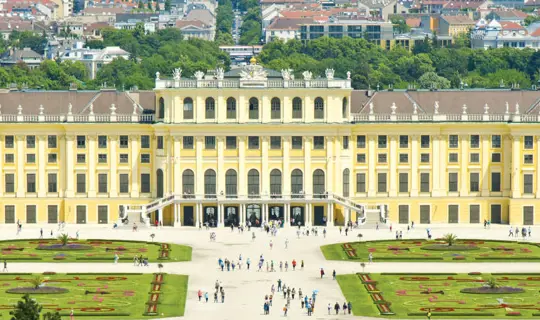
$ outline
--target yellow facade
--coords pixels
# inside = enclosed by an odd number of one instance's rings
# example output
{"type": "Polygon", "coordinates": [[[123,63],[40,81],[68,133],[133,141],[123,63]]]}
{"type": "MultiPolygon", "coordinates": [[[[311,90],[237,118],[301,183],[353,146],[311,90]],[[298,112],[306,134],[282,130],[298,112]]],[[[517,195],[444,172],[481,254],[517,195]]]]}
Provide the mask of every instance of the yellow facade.
{"type": "MultiPolygon", "coordinates": [[[[307,73],[302,80],[292,80],[286,71],[281,74],[250,65],[240,74],[218,74],[215,78],[157,80],[150,106],[143,104],[142,94],[131,93],[126,103],[105,104],[100,115],[83,106],[74,114],[59,112],[59,118],[46,117],[41,106],[35,118],[25,117],[24,107],[14,106],[12,115],[4,101],[0,118],[0,221],[4,223],[59,223],[111,223],[117,221],[121,210],[128,214],[140,214],[147,224],[159,220],[165,225],[197,225],[208,222],[218,225],[260,223],[277,218],[287,224],[321,225],[349,221],[380,221],[381,214],[391,223],[477,223],[490,219],[492,223],[533,224],[540,211],[540,154],[538,128],[537,92],[416,92],[352,92],[349,79],[334,79],[330,69],[324,78],[313,79],[307,73]],[[520,102],[511,112],[503,99],[520,102]],[[145,116],[141,109],[154,109],[154,114],[145,116]],[[459,103],[459,98],[470,102],[469,106],[459,103]],[[134,100],[133,114],[127,103],[134,100]]],[[[113,93],[96,93],[97,97],[118,99],[113,93]]]]}

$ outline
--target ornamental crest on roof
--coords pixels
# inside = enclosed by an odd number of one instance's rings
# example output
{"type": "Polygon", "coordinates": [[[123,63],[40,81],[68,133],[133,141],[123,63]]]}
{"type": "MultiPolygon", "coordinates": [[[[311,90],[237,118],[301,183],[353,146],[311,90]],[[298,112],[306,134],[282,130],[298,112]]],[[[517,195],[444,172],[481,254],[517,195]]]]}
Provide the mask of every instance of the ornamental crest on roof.
{"type": "Polygon", "coordinates": [[[240,73],[240,80],[267,80],[267,75],[268,77],[267,71],[260,65],[256,64],[255,58],[254,60],[253,57],[250,64],[245,66],[240,73]]]}

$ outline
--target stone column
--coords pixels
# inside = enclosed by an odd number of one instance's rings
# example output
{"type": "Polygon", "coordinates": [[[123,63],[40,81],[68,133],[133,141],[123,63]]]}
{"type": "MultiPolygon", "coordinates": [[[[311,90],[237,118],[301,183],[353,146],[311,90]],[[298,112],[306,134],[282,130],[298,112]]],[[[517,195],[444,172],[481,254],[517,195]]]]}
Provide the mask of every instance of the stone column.
{"type": "Polygon", "coordinates": [[[521,174],[522,176],[521,169],[521,136],[512,136],[513,140],[512,157],[513,155],[512,166],[512,198],[520,198],[522,193],[521,188],[521,174]]]}
{"type": "Polygon", "coordinates": [[[512,136],[508,134],[504,135],[503,146],[503,151],[501,155],[503,163],[503,169],[501,175],[503,186],[503,196],[508,197],[511,195],[511,176],[513,173],[511,161],[512,159],[513,153],[520,153],[520,149],[516,150],[512,150],[512,136]]]}
{"type": "Polygon", "coordinates": [[[221,137],[217,137],[217,188],[216,192],[219,196],[220,195],[222,191],[224,195],[225,193],[225,188],[226,190],[225,181],[224,156],[224,137],[220,136],[221,137]]]}
{"type": "Polygon", "coordinates": [[[246,146],[246,136],[238,136],[239,147],[238,152],[239,156],[238,163],[238,195],[241,197],[247,197],[246,180],[245,164],[246,158],[245,160],[246,146]]]}
{"type": "Polygon", "coordinates": [[[66,135],[66,160],[64,163],[66,170],[65,174],[67,183],[66,192],[66,197],[73,197],[75,192],[74,185],[75,176],[74,173],[74,160],[75,162],[74,155],[74,135],[66,135]]]}
{"type": "MultiPolygon", "coordinates": [[[[66,187],[67,189],[66,183],[67,177],[66,173],[67,171],[66,170],[62,170],[63,168],[61,167],[58,173],[58,186],[59,196],[62,197],[66,197],[66,187]]],[[[65,168],[67,162],[66,157],[66,153],[65,136],[59,134],[58,139],[58,143],[60,155],[59,156],[59,160],[63,167],[65,168]]],[[[0,162],[0,168],[2,167],[1,164],[1,159],[0,162]]],[[[3,142],[0,142],[0,150],[1,148],[1,143],[3,142]]]]}
{"type": "Polygon", "coordinates": [[[336,173],[334,177],[334,171],[335,163],[339,161],[339,153],[334,154],[334,141],[336,140],[336,136],[328,136],[326,140],[327,146],[326,151],[326,174],[325,189],[330,193],[336,192],[336,188],[333,186],[339,186],[341,181],[339,177],[339,172],[336,173]]]}
{"type": "Polygon", "coordinates": [[[468,173],[468,161],[469,153],[468,149],[469,145],[469,135],[460,135],[461,153],[461,159],[460,164],[461,172],[461,176],[459,180],[460,188],[460,196],[468,196],[469,184],[467,183],[469,180],[467,175],[468,173]]]}
{"type": "MultiPolygon", "coordinates": [[[[397,164],[398,160],[397,151],[397,135],[390,135],[390,153],[388,159],[390,167],[389,172],[389,182],[390,180],[389,196],[393,197],[397,196],[397,186],[398,182],[397,175],[398,175],[397,170],[397,164]]],[[[348,210],[348,215],[350,212],[348,210]]]]}
{"type": "Polygon", "coordinates": [[[375,197],[377,192],[376,185],[376,149],[375,151],[376,135],[369,135],[368,138],[368,197],[375,197]]]}
{"type": "MultiPolygon", "coordinates": [[[[262,157],[261,162],[262,162],[261,173],[261,194],[264,195],[268,195],[270,194],[270,190],[269,175],[270,175],[269,170],[268,160],[269,138],[268,136],[263,136],[262,139],[262,148],[261,153],[262,157]]],[[[269,116],[268,119],[270,118],[269,116]]]]}
{"type": "Polygon", "coordinates": [[[418,148],[419,140],[419,135],[412,135],[411,138],[411,161],[411,197],[418,196],[419,190],[419,174],[418,170],[419,166],[419,146],[418,148]]]}
{"type": "Polygon", "coordinates": [[[182,137],[178,136],[174,136],[174,159],[173,163],[174,169],[173,168],[174,174],[173,178],[174,180],[174,189],[173,193],[175,194],[182,195],[182,177],[180,165],[180,155],[181,149],[180,142],[182,138],[182,137]]]}
{"type": "Polygon", "coordinates": [[[312,176],[313,174],[311,168],[311,153],[313,137],[304,137],[304,194],[312,196],[313,194],[312,176]]]}
{"type": "Polygon", "coordinates": [[[37,177],[38,187],[37,189],[38,193],[38,197],[45,197],[48,191],[47,184],[47,178],[48,180],[47,174],[45,168],[47,161],[46,145],[47,137],[46,135],[40,135],[36,138],[38,138],[38,173],[37,177]]]}
{"type": "MultiPolygon", "coordinates": [[[[3,167],[4,156],[0,156],[0,197],[3,197],[5,186],[4,178],[3,167]]],[[[2,134],[0,134],[0,150],[4,150],[5,138],[6,137],[2,134]]],[[[59,178],[60,180],[60,175],[59,178]]]]}
{"type": "Polygon", "coordinates": [[[290,158],[290,147],[291,137],[287,136],[283,138],[283,175],[282,173],[283,181],[283,194],[286,195],[290,195],[291,193],[291,181],[290,158]]]}
{"type": "Polygon", "coordinates": [[[438,135],[434,135],[433,138],[433,154],[436,155],[434,160],[432,164],[432,177],[433,185],[432,190],[433,190],[432,194],[435,196],[439,196],[441,191],[440,178],[439,171],[440,173],[440,166],[444,159],[440,159],[440,147],[441,149],[440,143],[441,137],[438,135]]]}
{"type": "Polygon", "coordinates": [[[490,191],[489,189],[490,174],[489,165],[490,159],[489,147],[490,149],[489,140],[490,136],[486,134],[481,135],[482,151],[481,184],[481,197],[485,197],[489,196],[490,191]]]}
{"type": "MultiPolygon", "coordinates": [[[[96,185],[97,176],[96,163],[97,154],[96,153],[96,136],[87,136],[86,138],[88,141],[88,159],[89,166],[88,177],[88,186],[89,184],[88,193],[88,197],[95,197],[97,192],[96,185]]],[[[112,181],[112,176],[111,179],[112,181]]]]}
{"type": "Polygon", "coordinates": [[[437,162],[439,166],[439,177],[438,175],[439,183],[439,196],[447,196],[447,185],[448,187],[447,178],[448,175],[447,170],[447,155],[448,145],[447,141],[449,136],[443,135],[439,135],[439,157],[437,162]]]}
{"type": "Polygon", "coordinates": [[[202,161],[204,157],[203,156],[203,142],[204,136],[196,136],[196,165],[195,180],[196,178],[195,187],[195,195],[199,196],[204,194],[204,178],[203,165],[202,161]]]}

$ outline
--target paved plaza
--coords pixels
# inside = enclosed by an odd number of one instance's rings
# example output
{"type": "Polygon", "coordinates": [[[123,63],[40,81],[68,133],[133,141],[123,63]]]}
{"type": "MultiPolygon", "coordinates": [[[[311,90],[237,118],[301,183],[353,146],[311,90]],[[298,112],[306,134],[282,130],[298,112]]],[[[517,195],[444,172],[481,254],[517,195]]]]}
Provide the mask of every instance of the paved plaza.
{"type": "MultiPolygon", "coordinates": [[[[155,241],[168,242],[193,246],[193,259],[189,262],[166,263],[163,272],[189,275],[189,283],[185,319],[263,319],[284,318],[282,309],[285,303],[282,295],[276,293],[269,317],[263,314],[264,295],[270,294],[271,285],[281,279],[288,287],[301,288],[305,295],[318,289],[317,302],[313,318],[320,319],[339,319],[352,317],[348,315],[327,316],[327,304],[337,302],[342,304],[345,300],[337,283],[331,276],[333,269],[339,274],[353,273],[361,271],[359,263],[344,261],[326,261],[320,250],[321,245],[339,242],[357,241],[358,232],[363,234],[362,240],[393,239],[394,234],[387,229],[376,230],[354,229],[348,236],[340,235],[338,227],[328,228],[327,237],[323,237],[321,228],[318,236],[301,236],[297,238],[296,229],[290,228],[281,229],[275,238],[255,228],[256,239],[252,242],[252,233],[246,231],[242,234],[225,229],[200,230],[196,228],[144,228],[136,232],[126,229],[113,230],[111,226],[87,225],[67,225],[65,231],[73,237],[78,229],[81,238],[139,240],[149,241],[151,232],[156,234],[155,241]],[[219,258],[237,261],[240,254],[244,257],[242,270],[221,272],[217,262],[219,258]],[[214,282],[221,281],[225,291],[225,303],[213,303],[214,282]],[[276,272],[266,272],[266,265],[261,272],[257,272],[257,264],[261,253],[267,261],[274,260],[276,272]],[[279,262],[287,260],[290,264],[294,258],[298,261],[297,271],[279,271],[279,262]],[[198,302],[197,293],[199,289],[209,292],[209,303],[198,302]],[[217,242],[210,242],[210,232],[217,232],[217,242]],[[247,271],[245,265],[247,258],[251,259],[251,270],[247,271]],[[327,275],[321,280],[319,271],[322,266],[327,275]],[[302,259],[305,263],[304,271],[298,268],[302,259]],[[286,250],[285,239],[290,240],[286,250]],[[274,245],[270,248],[271,239],[274,245]]],[[[454,272],[458,273],[473,272],[539,272],[540,263],[515,262],[509,263],[389,263],[377,262],[367,266],[365,272],[454,272]]],[[[8,263],[9,272],[109,272],[113,273],[130,272],[158,272],[157,263],[151,261],[150,267],[137,267],[130,263],[110,263],[8,263]]],[[[428,225],[435,238],[452,231],[459,238],[508,240],[509,225],[492,225],[490,229],[485,229],[481,226],[455,225],[428,225]]],[[[24,225],[21,234],[16,235],[16,226],[0,226],[0,239],[26,239],[39,237],[39,231],[42,226],[45,234],[50,234],[51,227],[56,232],[57,227],[53,225],[24,225]]],[[[305,310],[301,308],[299,299],[291,300],[288,318],[295,319],[307,316],[305,310]]],[[[402,226],[396,226],[403,231],[403,238],[425,238],[426,226],[419,225],[409,232],[402,226]]],[[[540,231],[533,227],[532,234],[526,241],[540,242],[540,231]]]]}

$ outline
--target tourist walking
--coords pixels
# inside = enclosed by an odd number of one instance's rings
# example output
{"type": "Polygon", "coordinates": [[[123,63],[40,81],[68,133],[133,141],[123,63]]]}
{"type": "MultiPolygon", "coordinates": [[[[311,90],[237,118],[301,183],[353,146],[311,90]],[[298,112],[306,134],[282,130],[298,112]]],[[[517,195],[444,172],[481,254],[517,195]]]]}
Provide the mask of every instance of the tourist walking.
{"type": "Polygon", "coordinates": [[[3,272],[8,272],[7,265],[7,260],[4,259],[4,263],[3,272]]]}
{"type": "Polygon", "coordinates": [[[197,294],[199,302],[201,301],[203,295],[202,290],[199,289],[197,294]]]}
{"type": "Polygon", "coordinates": [[[288,237],[285,241],[285,249],[289,248],[288,247],[288,243],[289,243],[288,237]]]}
{"type": "Polygon", "coordinates": [[[204,295],[206,303],[208,303],[209,295],[208,297],[208,292],[204,292],[206,293],[204,295]]]}
{"type": "Polygon", "coordinates": [[[43,230],[41,227],[40,232],[40,239],[43,239],[43,230]]]}
{"type": "Polygon", "coordinates": [[[335,313],[337,316],[340,310],[340,306],[338,302],[336,302],[334,306],[335,313]]]}
{"type": "Polygon", "coordinates": [[[114,263],[117,264],[119,259],[119,258],[118,254],[115,254],[114,259],[114,263]]]}
{"type": "Polygon", "coordinates": [[[349,301],[347,305],[348,308],[347,309],[349,314],[351,314],[352,310],[352,303],[349,301]]]}

